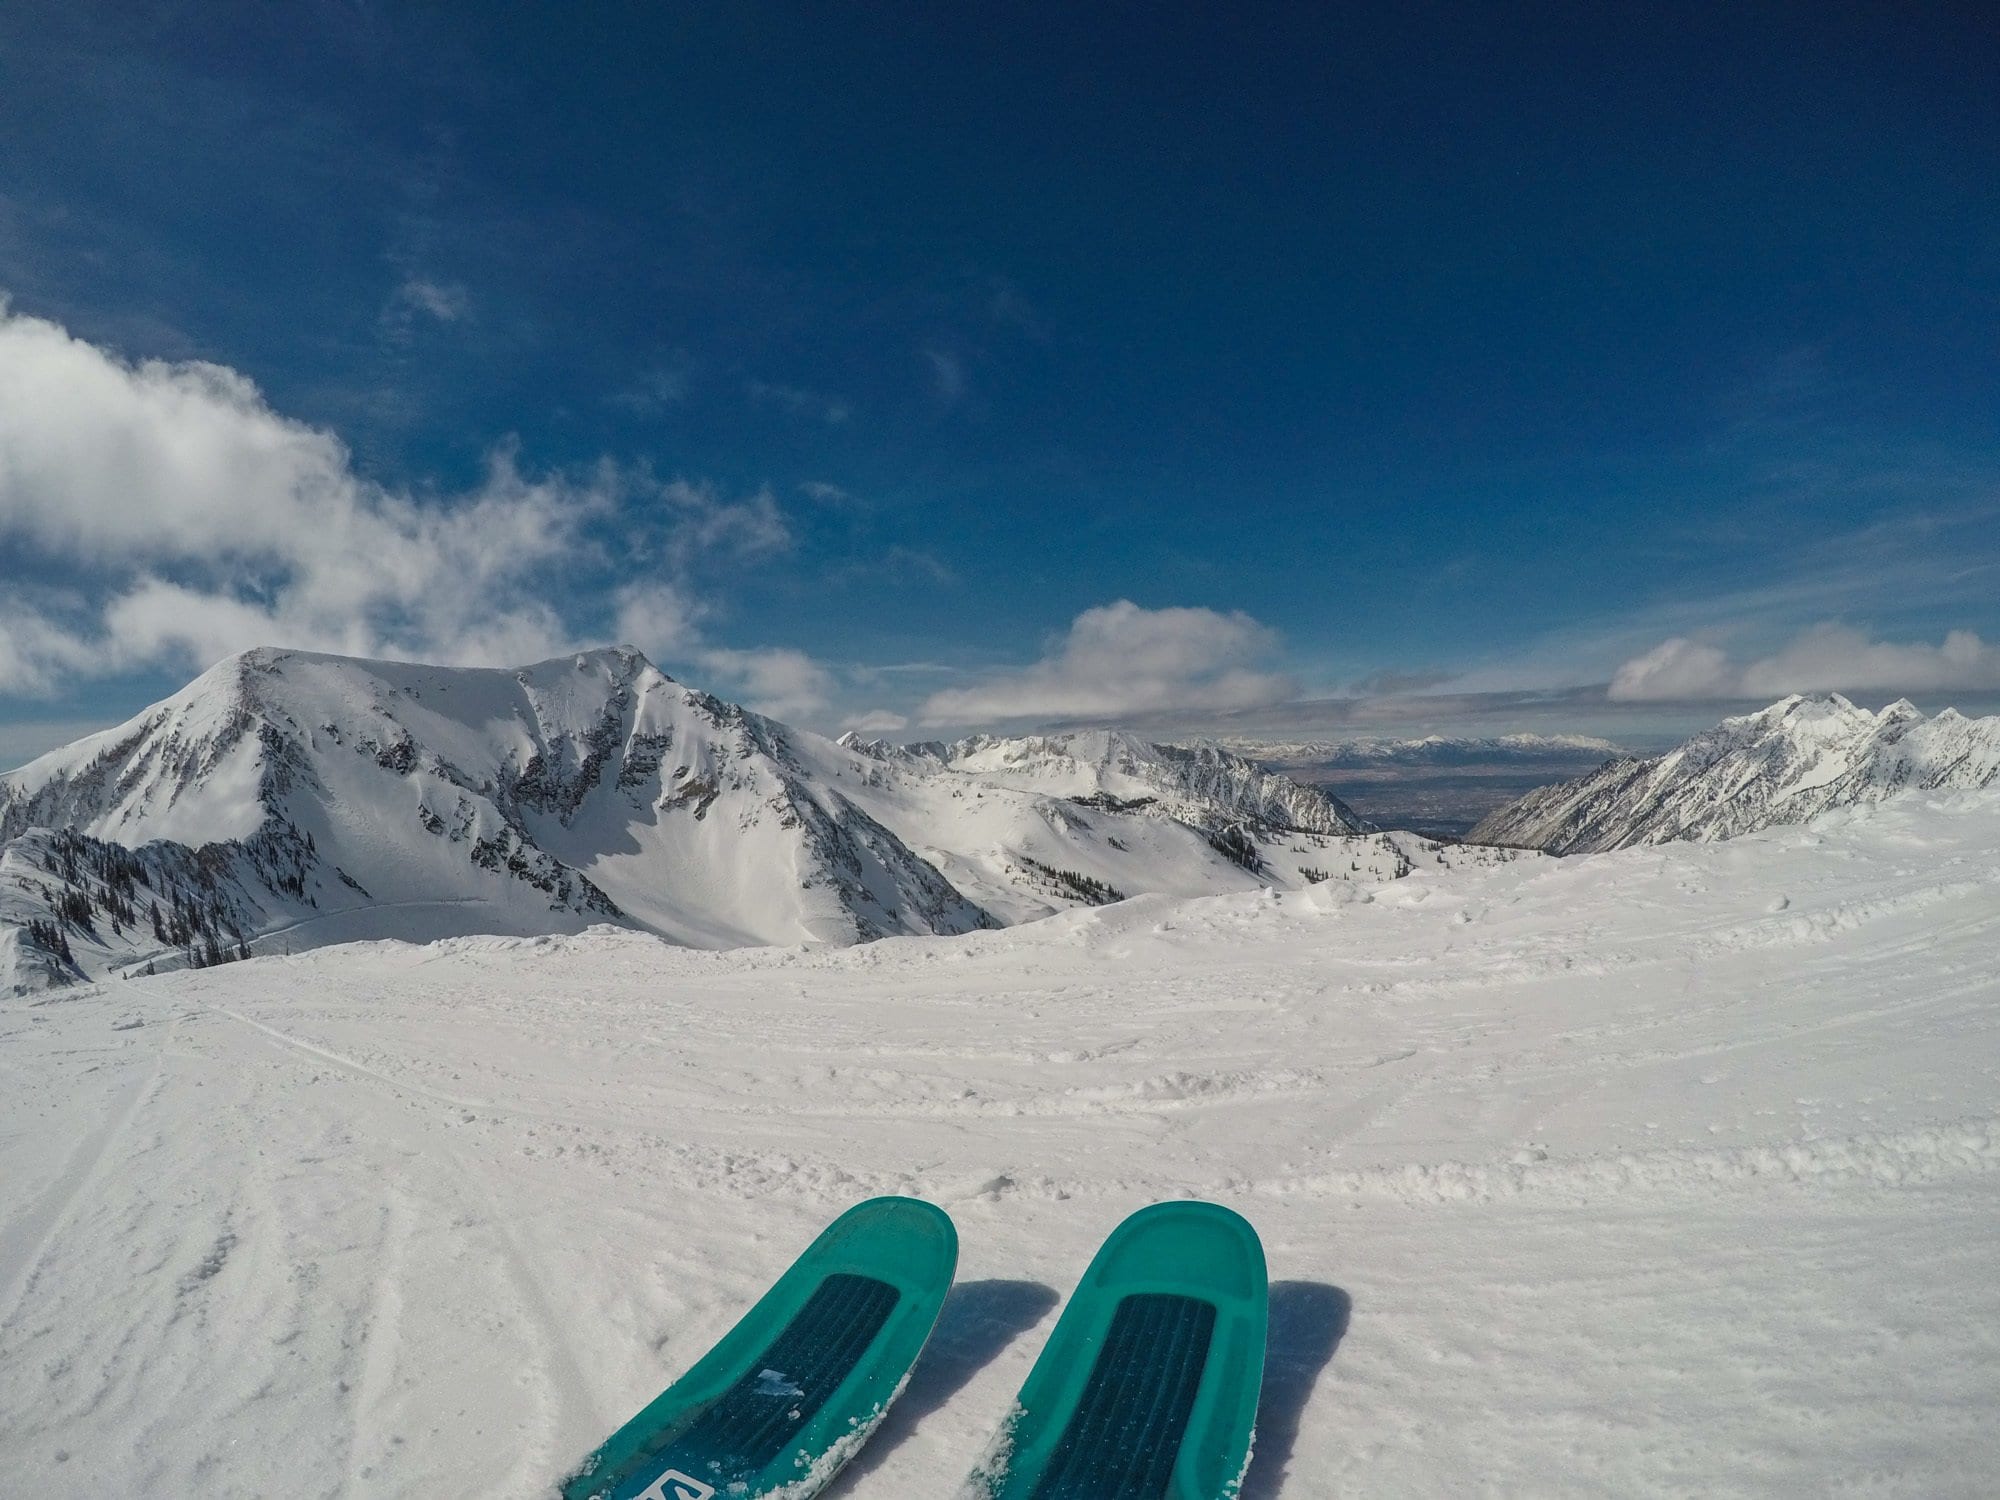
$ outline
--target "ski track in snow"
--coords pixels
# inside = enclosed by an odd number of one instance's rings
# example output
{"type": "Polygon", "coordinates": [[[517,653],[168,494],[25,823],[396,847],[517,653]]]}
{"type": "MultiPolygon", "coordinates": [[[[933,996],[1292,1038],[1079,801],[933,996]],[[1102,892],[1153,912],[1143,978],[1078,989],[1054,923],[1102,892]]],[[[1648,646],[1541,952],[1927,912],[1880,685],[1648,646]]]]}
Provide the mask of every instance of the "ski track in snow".
{"type": "Polygon", "coordinates": [[[0,1007],[0,1473],[23,1494],[536,1496],[719,1336],[835,1211],[873,1192],[911,1192],[948,1206],[962,1231],[961,1282],[1032,1290],[1033,1327],[940,1324],[934,1367],[913,1372],[914,1418],[829,1493],[892,1500],[952,1493],[995,1430],[1076,1275],[1121,1215],[1159,1196],[1209,1195],[1243,1210],[1264,1233],[1276,1293],[1264,1429],[1245,1500],[1328,1495],[1990,1495],[2000,1446],[2000,798],[1912,799],[1728,842],[1417,875],[1382,887],[1131,902],[1000,932],[834,948],[689,952],[631,932],[358,945],[64,992],[0,1007]]]}

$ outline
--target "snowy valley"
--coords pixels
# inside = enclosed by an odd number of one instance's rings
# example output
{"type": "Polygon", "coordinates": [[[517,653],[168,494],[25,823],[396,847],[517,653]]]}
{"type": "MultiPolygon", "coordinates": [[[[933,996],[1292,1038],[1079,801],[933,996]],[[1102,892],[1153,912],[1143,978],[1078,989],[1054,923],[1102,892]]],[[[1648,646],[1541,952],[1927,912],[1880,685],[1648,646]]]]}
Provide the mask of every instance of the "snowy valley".
{"type": "Polygon", "coordinates": [[[1495,736],[1431,735],[1415,738],[1367,736],[1337,740],[1224,736],[1213,743],[1298,781],[1337,792],[1344,802],[1379,826],[1415,830],[1462,841],[1483,818],[1531,791],[1596,770],[1608,760],[1629,755],[1620,745],[1594,736],[1513,733],[1495,736]]]}

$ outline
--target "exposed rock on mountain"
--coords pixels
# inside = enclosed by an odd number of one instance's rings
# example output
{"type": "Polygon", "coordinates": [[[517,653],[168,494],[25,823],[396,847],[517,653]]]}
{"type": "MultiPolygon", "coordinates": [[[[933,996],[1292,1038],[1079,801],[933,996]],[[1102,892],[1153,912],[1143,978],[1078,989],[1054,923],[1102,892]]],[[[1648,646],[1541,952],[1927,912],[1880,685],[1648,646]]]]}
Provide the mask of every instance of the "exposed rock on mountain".
{"type": "Polygon", "coordinates": [[[1971,720],[1948,708],[1930,719],[1905,700],[1871,713],[1837,694],[1788,697],[1755,714],[1729,719],[1657,758],[1620,758],[1581,778],[1535,791],[1482,820],[1470,834],[1475,841],[1565,853],[1598,851],[1680,839],[1715,840],[1774,825],[1801,822],[1828,809],[1878,800],[1906,789],[1973,789],[2000,784],[2000,717],[1971,720]]]}
{"type": "MultiPolygon", "coordinates": [[[[596,921],[626,921],[697,946],[806,941],[852,942],[894,933],[961,932],[993,921],[890,832],[815,776],[784,727],[671,681],[632,650],[596,651],[515,671],[457,670],[263,650],[230,659],[145,715],[0,777],[0,841],[8,852],[0,918],[19,916],[49,876],[47,856],[28,830],[55,830],[142,854],[147,899],[184,895],[186,859],[197,857],[231,893],[216,919],[234,947],[254,935],[266,946],[304,946],[359,937],[575,930],[596,921]],[[279,845],[296,855],[269,879],[258,852],[279,845]]],[[[101,905],[107,886],[86,875],[81,887],[101,905]]],[[[150,923],[128,944],[134,957],[151,941],[150,923]]],[[[100,929],[102,957],[116,958],[120,945],[100,929]]]]}

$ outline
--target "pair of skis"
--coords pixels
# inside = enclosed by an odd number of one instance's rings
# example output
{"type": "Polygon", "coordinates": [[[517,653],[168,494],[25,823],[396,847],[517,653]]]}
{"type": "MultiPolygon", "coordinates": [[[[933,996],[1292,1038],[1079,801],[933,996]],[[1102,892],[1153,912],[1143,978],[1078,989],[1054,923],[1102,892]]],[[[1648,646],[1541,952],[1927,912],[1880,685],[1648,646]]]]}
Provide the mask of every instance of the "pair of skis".
{"type": "MultiPolygon", "coordinates": [[[[960,1500],[1234,1500],[1248,1463],[1267,1337],[1267,1280],[1262,1247],[1249,1223],[1217,1204],[1186,1201],[1155,1204],[1132,1215],[1107,1237],[1059,1320],[990,1451],[966,1482],[960,1500]]],[[[713,1349],[589,1457],[560,1490],[565,1500],[806,1500],[820,1491],[865,1442],[888,1410],[936,1322],[956,1266],[957,1232],[942,1210],[914,1198],[886,1197],[864,1202],[838,1218],[713,1349]]]]}

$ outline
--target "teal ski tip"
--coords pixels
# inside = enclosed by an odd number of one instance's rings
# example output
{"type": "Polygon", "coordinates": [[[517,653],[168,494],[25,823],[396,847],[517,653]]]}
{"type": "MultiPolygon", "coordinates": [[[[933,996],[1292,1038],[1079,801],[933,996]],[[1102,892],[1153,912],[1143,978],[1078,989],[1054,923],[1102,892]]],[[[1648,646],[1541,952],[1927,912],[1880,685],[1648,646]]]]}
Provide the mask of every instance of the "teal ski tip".
{"type": "Polygon", "coordinates": [[[1234,1500],[1248,1465],[1263,1371],[1268,1317],[1267,1269],[1260,1241],[1246,1219],[1217,1204],[1188,1201],[1154,1204],[1130,1216],[1112,1232],[1092,1261],[1028,1378],[988,1457],[967,1481],[960,1500],[1234,1500]]]}
{"type": "Polygon", "coordinates": [[[958,1240],[950,1218],[934,1205],[906,1197],[880,1197],[855,1206],[833,1222],[717,1345],[593,1453],[561,1487],[562,1500],[751,1500],[760,1497],[806,1500],[826,1485],[879,1424],[932,1331],[955,1270],[958,1240]]]}

